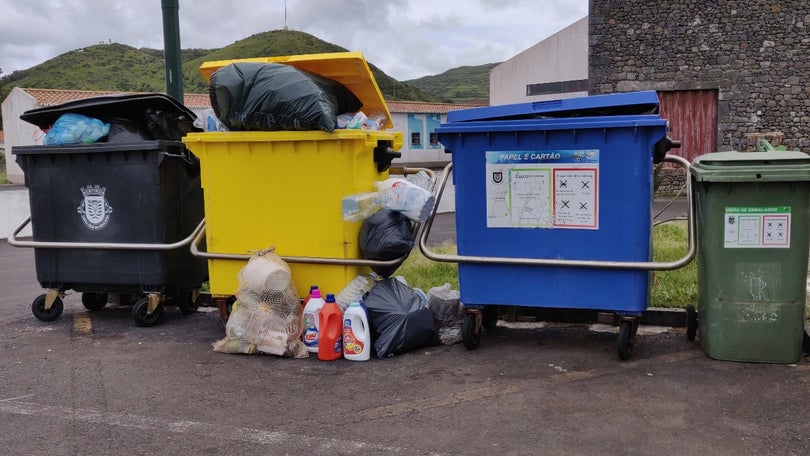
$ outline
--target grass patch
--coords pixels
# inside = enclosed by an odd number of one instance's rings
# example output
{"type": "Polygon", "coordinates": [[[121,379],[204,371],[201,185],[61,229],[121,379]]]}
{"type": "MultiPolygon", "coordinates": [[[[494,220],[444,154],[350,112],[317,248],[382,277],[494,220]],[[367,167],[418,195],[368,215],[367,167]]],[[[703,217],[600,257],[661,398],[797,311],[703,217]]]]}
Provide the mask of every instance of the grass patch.
{"type": "MultiPolygon", "coordinates": [[[[654,271],[653,276],[653,281],[650,292],[650,305],[654,307],[669,307],[684,308],[687,304],[697,304],[697,262],[694,260],[683,268],[671,271],[654,271]]],[[[682,257],[686,252],[688,229],[686,221],[673,221],[657,225],[653,231],[653,242],[654,260],[663,262],[676,260],[682,257]]]]}
{"type": "MultiPolygon", "coordinates": [[[[446,283],[450,284],[452,289],[459,290],[458,273],[458,263],[453,263],[437,262],[427,259],[421,252],[420,248],[415,248],[400,268],[398,268],[395,274],[403,276],[411,287],[419,288],[426,292],[431,288],[440,286],[446,283]]],[[[457,254],[456,245],[452,242],[446,241],[430,249],[439,254],[457,254]]]]}
{"type": "MultiPolygon", "coordinates": [[[[692,261],[686,267],[672,271],[654,271],[651,289],[650,306],[683,308],[688,304],[695,304],[697,300],[697,261],[692,261]]],[[[395,275],[402,275],[412,287],[420,288],[426,292],[431,288],[450,283],[452,288],[458,290],[458,267],[456,263],[435,262],[424,257],[417,247],[397,271],[395,275]]],[[[659,261],[675,261],[686,253],[687,227],[686,221],[674,221],[656,225],[653,230],[653,240],[654,260],[659,261]]],[[[445,254],[456,254],[456,245],[450,241],[431,248],[434,252],[445,254]]]]}

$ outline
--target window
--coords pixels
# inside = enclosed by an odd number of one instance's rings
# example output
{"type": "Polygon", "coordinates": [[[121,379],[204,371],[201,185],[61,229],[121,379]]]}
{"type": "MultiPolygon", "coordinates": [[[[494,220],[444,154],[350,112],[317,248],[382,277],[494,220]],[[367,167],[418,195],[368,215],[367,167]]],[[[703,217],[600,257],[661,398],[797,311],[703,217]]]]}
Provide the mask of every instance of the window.
{"type": "Polygon", "coordinates": [[[410,136],[410,142],[409,149],[423,149],[423,134],[425,130],[424,121],[424,115],[410,113],[412,114],[408,114],[408,132],[410,136]]]}
{"type": "Polygon", "coordinates": [[[429,141],[427,147],[431,149],[442,149],[438,139],[438,134],[434,132],[441,124],[441,114],[428,114],[426,117],[427,130],[429,134],[429,141]]]}
{"type": "Polygon", "coordinates": [[[536,84],[530,84],[526,86],[526,95],[530,96],[563,93],[578,92],[587,92],[588,88],[588,82],[587,78],[582,80],[574,80],[553,82],[536,84]]]}

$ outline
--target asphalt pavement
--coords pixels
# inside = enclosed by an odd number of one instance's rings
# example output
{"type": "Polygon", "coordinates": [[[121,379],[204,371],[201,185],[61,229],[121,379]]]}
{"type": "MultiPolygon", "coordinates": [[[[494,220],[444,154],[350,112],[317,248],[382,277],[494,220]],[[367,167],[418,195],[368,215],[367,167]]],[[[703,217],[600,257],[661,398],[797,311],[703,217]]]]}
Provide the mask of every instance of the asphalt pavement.
{"type": "Polygon", "coordinates": [[[33,251],[0,244],[0,344],[4,353],[0,358],[0,446],[7,455],[140,455],[179,454],[278,455],[282,454],[525,455],[673,454],[686,455],[768,454],[779,455],[810,455],[810,360],[804,358],[796,364],[735,363],[708,359],[697,340],[689,342],[682,328],[641,327],[630,360],[617,358],[615,328],[581,323],[500,323],[496,329],[484,332],[479,348],[467,351],[461,344],[425,347],[386,359],[363,362],[283,358],[267,355],[232,355],[214,352],[211,344],[225,335],[218,314],[208,307],[188,316],[168,307],[159,325],[149,328],[135,327],[129,307],[113,305],[92,313],[83,309],[78,292],[66,296],[63,316],[51,323],[37,321],[30,312],[31,300],[42,291],[36,281],[33,251]]]}

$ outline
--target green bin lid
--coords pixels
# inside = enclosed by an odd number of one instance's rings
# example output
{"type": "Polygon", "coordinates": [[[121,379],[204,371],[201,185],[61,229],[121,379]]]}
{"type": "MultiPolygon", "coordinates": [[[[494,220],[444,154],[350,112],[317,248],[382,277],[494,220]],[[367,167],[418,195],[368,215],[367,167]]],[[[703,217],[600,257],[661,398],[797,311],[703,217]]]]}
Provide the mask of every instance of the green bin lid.
{"type": "Polygon", "coordinates": [[[690,171],[697,181],[734,182],[800,181],[810,181],[810,155],[799,151],[739,152],[735,151],[709,153],[696,157],[690,167],[690,171]]]}

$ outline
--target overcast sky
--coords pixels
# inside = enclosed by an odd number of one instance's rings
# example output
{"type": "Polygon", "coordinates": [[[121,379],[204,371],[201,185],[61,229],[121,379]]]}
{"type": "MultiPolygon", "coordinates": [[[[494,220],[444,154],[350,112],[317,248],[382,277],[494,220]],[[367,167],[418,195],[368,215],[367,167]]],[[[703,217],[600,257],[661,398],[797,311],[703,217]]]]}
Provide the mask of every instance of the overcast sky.
{"type": "MultiPolygon", "coordinates": [[[[286,0],[286,26],[290,29],[305,32],[350,50],[362,52],[367,60],[398,80],[406,80],[441,73],[453,67],[500,62],[510,58],[587,15],[589,0],[286,0]]],[[[4,75],[34,66],[66,52],[87,46],[110,41],[137,47],[163,48],[161,0],[0,0],[0,68],[4,75]]],[[[182,48],[220,48],[257,33],[285,28],[285,0],[179,0],[180,39],[182,48]]]]}

